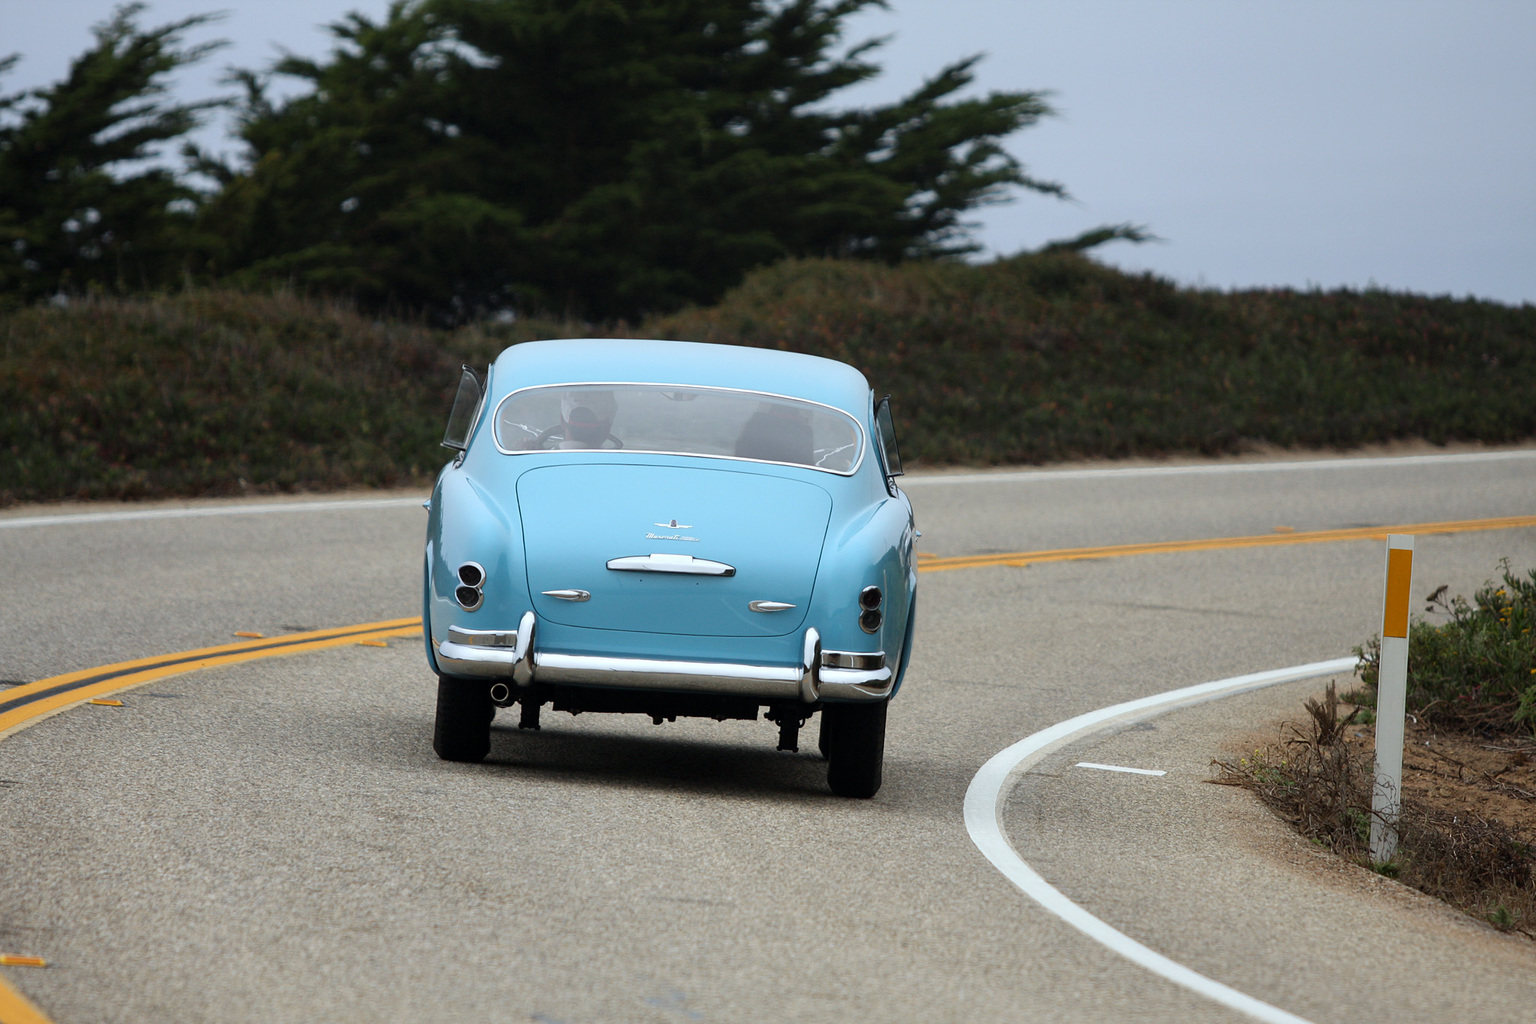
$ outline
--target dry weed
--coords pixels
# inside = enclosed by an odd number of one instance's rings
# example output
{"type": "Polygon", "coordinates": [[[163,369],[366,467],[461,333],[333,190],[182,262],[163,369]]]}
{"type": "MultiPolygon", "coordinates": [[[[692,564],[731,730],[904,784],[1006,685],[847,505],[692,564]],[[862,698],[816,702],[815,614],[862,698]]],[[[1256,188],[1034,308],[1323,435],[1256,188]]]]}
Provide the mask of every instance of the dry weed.
{"type": "Polygon", "coordinates": [[[1397,825],[1400,840],[1397,856],[1387,865],[1371,865],[1368,845],[1374,765],[1344,738],[1359,709],[1341,717],[1336,688],[1330,683],[1322,700],[1307,699],[1308,720],[1303,727],[1290,723],[1288,737],[1236,760],[1213,760],[1214,783],[1248,788],[1303,835],[1341,855],[1393,877],[1500,927],[1536,938],[1536,877],[1536,837],[1527,829],[1487,818],[1433,809],[1405,795],[1397,825]]]}

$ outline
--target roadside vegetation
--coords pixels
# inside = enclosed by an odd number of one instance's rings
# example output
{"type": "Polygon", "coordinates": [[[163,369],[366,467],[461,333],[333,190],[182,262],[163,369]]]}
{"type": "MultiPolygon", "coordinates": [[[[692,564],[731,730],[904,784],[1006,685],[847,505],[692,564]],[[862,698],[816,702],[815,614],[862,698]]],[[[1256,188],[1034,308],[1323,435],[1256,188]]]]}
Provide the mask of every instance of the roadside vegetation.
{"type": "MultiPolygon", "coordinates": [[[[1508,734],[1536,732],[1536,581],[1536,569],[1523,577],[1512,571],[1507,560],[1500,564],[1500,578],[1477,590],[1471,603],[1461,596],[1447,597],[1448,586],[1439,587],[1427,597],[1425,610],[1446,617],[1439,626],[1418,621],[1410,631],[1408,710],[1434,722],[1457,728],[1508,734]]],[[[1380,637],[1374,637],[1355,652],[1361,657],[1359,675],[1366,688],[1365,696],[1373,706],[1380,652],[1380,637]]]]}
{"type": "Polygon", "coordinates": [[[1536,406],[1526,399],[1536,381],[1536,307],[1376,291],[1211,290],[1184,288],[1150,274],[1125,274],[1074,252],[1042,252],[984,264],[930,263],[899,266],[828,260],[786,262],[758,272],[716,305],[654,320],[645,327],[659,336],[793,349],[841,359],[861,368],[876,388],[893,394],[904,453],[924,463],[1033,463],[1078,458],[1235,453],[1254,444],[1339,448],[1404,438],[1505,442],[1536,436],[1536,406]]]}
{"type": "Polygon", "coordinates": [[[370,316],[347,304],[276,293],[196,289],[144,297],[95,296],[0,311],[0,506],[22,501],[207,495],[427,483],[445,458],[438,442],[460,362],[482,367],[507,344],[561,336],[665,337],[791,349],[849,361],[893,397],[904,454],[913,465],[1035,463],[1075,458],[1235,453],[1257,444],[1336,448],[1408,438],[1505,443],[1536,437],[1536,307],[1382,292],[1214,291],[1184,288],[1150,275],[1126,275],[1074,252],[1051,252],[986,263],[791,261],[755,272],[718,304],[635,323],[592,324],[528,318],[445,329],[418,319],[370,316]]]}
{"type": "Polygon", "coordinates": [[[0,503],[74,498],[133,498],[392,485],[419,482],[432,472],[455,364],[434,332],[409,324],[373,322],[346,309],[284,297],[215,292],[142,299],[104,298],[71,304],[68,309],[35,306],[0,316],[0,503]]]}
{"type": "Polygon", "coordinates": [[[1416,620],[1410,631],[1408,690],[1409,719],[1397,854],[1389,864],[1371,864],[1368,845],[1374,768],[1374,709],[1379,637],[1356,649],[1362,688],[1339,698],[1332,683],[1323,698],[1306,700],[1307,721],[1286,726],[1286,736],[1243,757],[1212,761],[1217,783],[1248,787],[1301,834],[1339,854],[1446,901],[1497,926],[1536,938],[1536,706],[1536,643],[1531,638],[1532,613],[1536,608],[1536,570],[1519,577],[1503,562],[1500,581],[1487,583],[1470,602],[1439,588],[1426,598],[1426,611],[1447,617],[1441,624],[1416,620]]]}

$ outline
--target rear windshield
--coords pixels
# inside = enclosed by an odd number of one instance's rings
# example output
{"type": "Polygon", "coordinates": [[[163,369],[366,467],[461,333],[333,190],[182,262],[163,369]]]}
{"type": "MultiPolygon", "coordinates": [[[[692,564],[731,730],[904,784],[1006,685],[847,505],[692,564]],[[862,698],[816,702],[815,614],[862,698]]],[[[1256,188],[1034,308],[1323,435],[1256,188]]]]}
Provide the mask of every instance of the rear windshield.
{"type": "Polygon", "coordinates": [[[861,457],[862,434],[855,420],[845,412],[812,402],[754,392],[686,386],[622,384],[585,384],[526,388],[510,394],[500,404],[494,423],[496,444],[505,453],[551,450],[595,451],[608,450],[712,456],[797,465],[847,475],[853,472],[861,457]]]}

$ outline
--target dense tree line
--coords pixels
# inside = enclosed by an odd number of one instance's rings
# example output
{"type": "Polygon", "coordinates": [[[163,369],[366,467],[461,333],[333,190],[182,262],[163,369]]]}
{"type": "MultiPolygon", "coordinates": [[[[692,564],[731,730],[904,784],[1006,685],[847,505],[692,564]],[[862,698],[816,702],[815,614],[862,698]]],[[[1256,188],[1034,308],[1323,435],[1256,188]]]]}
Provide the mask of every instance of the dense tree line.
{"type": "Polygon", "coordinates": [[[94,287],[125,291],[173,286],[181,281],[280,282],[456,320],[494,310],[545,310],[593,318],[629,316],[715,299],[749,269],[789,256],[854,256],[887,261],[958,256],[976,250],[963,215],[1018,188],[1063,196],[1062,186],[1032,178],[1000,142],[1051,112],[1042,93],[1019,90],[966,98],[976,58],[950,64],[896,104],[839,111],[830,104],[838,91],[877,75],[873,42],[844,47],[843,21],[880,0],[396,0],[381,21],[353,14],[331,28],[336,46],[322,61],[289,56],[263,72],[234,72],[241,160],[228,165],[187,147],[182,173],[138,164],[159,145],[182,138],[214,104],[168,103],[165,78],[217,45],[182,47],[183,36],[206,17],[141,30],[139,5],[122,7],[55,87],[0,98],[0,295],[24,299],[94,287]],[[290,99],[271,98],[274,76],[303,83],[290,99]]]}
{"type": "MultiPolygon", "coordinates": [[[[0,97],[0,296],[24,299],[96,286],[122,290],[162,286],[178,277],[189,264],[211,248],[200,230],[198,212],[206,197],[169,169],[142,166],[158,144],[183,137],[215,103],[179,104],[166,102],[165,78],[175,69],[203,58],[220,44],[180,48],[183,32],[208,20],[196,17],[144,32],[136,26],[137,7],[128,6],[94,30],[96,45],[72,62],[66,79],[48,88],[0,97]]],[[[20,59],[13,55],[0,59],[0,76],[20,59]]]]}

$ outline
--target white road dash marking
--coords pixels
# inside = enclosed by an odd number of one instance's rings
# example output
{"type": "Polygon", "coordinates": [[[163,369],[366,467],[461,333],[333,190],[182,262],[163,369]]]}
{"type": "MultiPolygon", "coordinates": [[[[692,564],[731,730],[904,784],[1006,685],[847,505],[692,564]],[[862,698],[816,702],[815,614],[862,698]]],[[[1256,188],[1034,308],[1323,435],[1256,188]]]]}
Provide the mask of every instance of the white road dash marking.
{"type": "Polygon", "coordinates": [[[964,799],[964,815],[969,835],[982,854],[1021,891],[1051,913],[1095,941],[1169,981],[1267,1024],[1310,1024],[1303,1018],[1247,995],[1176,962],[1124,934],[1093,915],[1049,884],[1020,856],[1007,839],[1001,820],[1005,798],[1017,776],[1058,748],[1111,725],[1127,724],[1188,705],[1282,683],[1336,674],[1352,669],[1358,659],[1349,657],[1217,680],[1118,704],[1080,715],[1031,735],[994,755],[974,776],[964,799]]]}
{"type": "Polygon", "coordinates": [[[1348,469],[1353,470],[1536,459],[1536,448],[1494,452],[1476,452],[1434,455],[1236,463],[1228,463],[1065,470],[1026,470],[980,473],[938,473],[903,477],[899,485],[904,491],[916,486],[956,484],[1007,483],[1170,476],[1212,475],[1348,469]]]}
{"type": "Polygon", "coordinates": [[[1079,762],[1073,767],[1094,769],[1147,776],[1163,776],[1167,774],[1165,770],[1154,770],[1086,762],[1079,762]]]}

